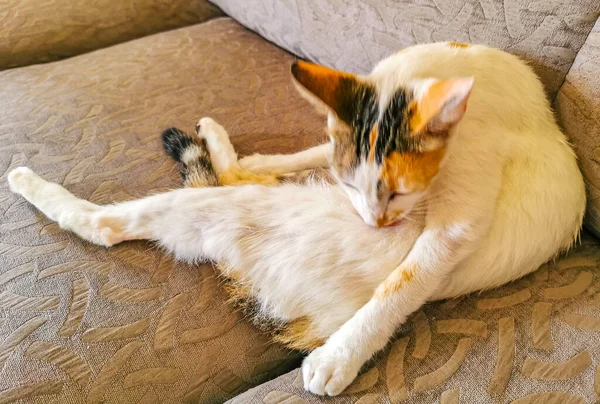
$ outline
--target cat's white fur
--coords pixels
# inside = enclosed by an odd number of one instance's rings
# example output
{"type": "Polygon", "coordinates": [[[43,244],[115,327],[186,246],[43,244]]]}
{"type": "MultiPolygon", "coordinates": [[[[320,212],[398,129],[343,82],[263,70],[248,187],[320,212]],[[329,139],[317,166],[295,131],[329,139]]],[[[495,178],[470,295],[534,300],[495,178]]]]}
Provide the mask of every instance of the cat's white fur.
{"type": "Polygon", "coordinates": [[[282,174],[296,172],[319,167],[328,167],[328,158],[331,152],[331,144],[324,144],[289,155],[266,155],[256,154],[244,157],[239,160],[239,165],[244,169],[260,174],[282,174]]]}
{"type": "MultiPolygon", "coordinates": [[[[308,316],[327,342],[309,354],[302,366],[305,388],[317,394],[338,395],[356,376],[362,364],[387,343],[396,327],[427,301],[453,297],[470,292],[495,287],[525,275],[570,246],[577,238],[585,207],[584,185],[573,151],[555,123],[538,78],[514,56],[481,46],[457,49],[442,43],[412,47],[381,62],[369,77],[384,95],[414,78],[474,76],[475,83],[466,114],[458,126],[442,169],[428,191],[436,196],[426,210],[415,212],[398,227],[374,228],[363,222],[340,187],[323,185],[266,187],[256,186],[182,189],[116,205],[100,206],[76,198],[59,185],[48,183],[24,167],[10,172],[9,185],[57,223],[94,243],[109,246],[128,239],[154,239],[181,259],[224,261],[245,275],[256,292],[266,313],[283,321],[308,316]]],[[[285,156],[253,156],[240,160],[240,165],[258,171],[291,171],[325,163],[327,145],[297,155],[285,156]]]]}

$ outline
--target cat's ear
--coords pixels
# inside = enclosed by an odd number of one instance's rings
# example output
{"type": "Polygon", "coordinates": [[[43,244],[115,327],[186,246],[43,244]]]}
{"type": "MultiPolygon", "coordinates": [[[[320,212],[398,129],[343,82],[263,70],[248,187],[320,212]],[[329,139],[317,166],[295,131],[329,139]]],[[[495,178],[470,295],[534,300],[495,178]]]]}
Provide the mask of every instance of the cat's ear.
{"type": "Polygon", "coordinates": [[[413,133],[418,134],[425,130],[431,133],[440,134],[447,134],[462,118],[466,110],[467,104],[474,81],[473,77],[464,77],[435,81],[421,90],[417,97],[417,99],[411,120],[411,126],[413,133]]]}
{"type": "Polygon", "coordinates": [[[357,77],[352,74],[339,71],[315,64],[302,61],[297,61],[292,64],[291,70],[295,85],[303,96],[316,106],[318,110],[324,113],[333,112],[342,120],[349,123],[354,113],[355,103],[355,94],[360,83],[357,77]]]}

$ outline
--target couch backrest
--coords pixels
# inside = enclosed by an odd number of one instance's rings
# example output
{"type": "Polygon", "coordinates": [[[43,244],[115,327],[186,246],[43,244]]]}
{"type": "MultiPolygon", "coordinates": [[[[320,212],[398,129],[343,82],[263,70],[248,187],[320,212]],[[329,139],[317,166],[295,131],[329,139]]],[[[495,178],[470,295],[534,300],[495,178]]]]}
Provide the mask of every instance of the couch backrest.
{"type": "Polygon", "coordinates": [[[562,86],[554,103],[554,107],[558,120],[573,143],[580,162],[580,166],[586,179],[588,194],[588,207],[586,217],[586,226],[600,237],[600,18],[578,54],[562,86]]]}
{"type": "Polygon", "coordinates": [[[452,40],[460,42],[487,44],[519,55],[530,62],[546,86],[549,96],[553,99],[600,12],[600,0],[338,0],[301,1],[291,0],[210,0],[239,22],[296,55],[339,69],[360,73],[368,73],[376,62],[390,54],[413,44],[452,40]]]}
{"type": "Polygon", "coordinates": [[[57,60],[87,52],[155,33],[205,21],[211,18],[222,16],[222,12],[218,8],[204,0],[117,0],[16,0],[4,1],[0,0],[0,70],[57,60]]]}

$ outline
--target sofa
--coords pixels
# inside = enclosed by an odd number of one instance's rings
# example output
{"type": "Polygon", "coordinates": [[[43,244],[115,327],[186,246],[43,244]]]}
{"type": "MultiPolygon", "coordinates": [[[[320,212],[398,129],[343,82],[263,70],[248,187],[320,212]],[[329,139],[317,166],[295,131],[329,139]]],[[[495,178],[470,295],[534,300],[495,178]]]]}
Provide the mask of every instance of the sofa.
{"type": "Polygon", "coordinates": [[[600,180],[600,3],[596,0],[325,0],[321,1],[259,0],[123,0],[119,2],[104,0],[14,0],[0,4],[0,403],[341,403],[594,403],[600,398],[600,180]],[[298,57],[357,73],[367,73],[380,58],[413,44],[446,40],[487,44],[520,55],[541,77],[557,118],[576,149],[588,187],[588,208],[581,240],[571,251],[524,278],[500,288],[447,301],[428,303],[399,328],[391,344],[368,363],[353,384],[341,396],[323,398],[304,392],[299,368],[303,354],[278,347],[229,304],[210,264],[193,266],[176,261],[149,242],[130,242],[108,249],[89,244],[62,230],[9,190],[5,179],[11,168],[26,165],[81,197],[103,204],[135,198],[182,186],[176,166],[161,149],[160,132],[171,125],[191,131],[200,117],[211,116],[226,127],[239,154],[294,152],[325,141],[324,120],[294,89],[289,76],[290,64],[298,57]]]}

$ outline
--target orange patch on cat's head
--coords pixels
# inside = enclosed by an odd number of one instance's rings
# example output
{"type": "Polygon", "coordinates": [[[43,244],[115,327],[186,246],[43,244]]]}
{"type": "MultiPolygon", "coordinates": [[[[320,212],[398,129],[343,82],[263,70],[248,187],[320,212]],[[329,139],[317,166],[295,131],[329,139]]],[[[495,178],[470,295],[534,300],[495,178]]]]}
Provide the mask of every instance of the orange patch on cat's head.
{"type": "Polygon", "coordinates": [[[447,44],[451,47],[454,48],[460,48],[462,49],[470,47],[470,44],[463,43],[454,41],[451,41],[447,44]]]}
{"type": "Polygon", "coordinates": [[[291,65],[291,71],[294,81],[301,94],[307,99],[317,106],[324,106],[327,108],[322,112],[333,111],[343,120],[347,121],[350,112],[348,110],[354,89],[358,84],[358,80],[356,76],[352,74],[335,70],[324,66],[302,61],[297,61],[291,65]]]}
{"type": "Polygon", "coordinates": [[[369,137],[369,144],[370,148],[369,151],[369,155],[368,157],[371,162],[374,159],[375,155],[375,143],[377,138],[378,130],[377,125],[376,123],[371,130],[369,137]]]}
{"type": "Polygon", "coordinates": [[[391,192],[398,191],[405,193],[423,192],[429,185],[439,171],[440,165],[446,152],[446,148],[440,148],[435,150],[418,153],[405,153],[393,152],[384,160],[382,169],[381,180],[391,192]],[[403,189],[398,189],[399,184],[402,184],[403,189]]]}
{"type": "Polygon", "coordinates": [[[422,134],[424,130],[432,130],[438,132],[443,132],[454,126],[462,117],[465,112],[470,91],[473,81],[471,78],[452,78],[454,79],[441,80],[434,83],[430,86],[425,94],[417,101],[413,101],[409,107],[410,125],[411,131],[413,135],[417,135],[422,134]],[[445,107],[450,114],[447,113],[446,122],[440,120],[439,116],[445,107]],[[461,102],[455,102],[458,98],[461,102]],[[450,102],[451,107],[447,107],[450,102]]]}
{"type": "Polygon", "coordinates": [[[327,105],[335,109],[337,102],[336,96],[341,74],[334,70],[318,65],[301,61],[296,61],[291,68],[292,74],[299,84],[300,84],[323,101],[327,105]]]}

